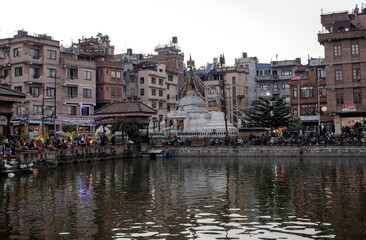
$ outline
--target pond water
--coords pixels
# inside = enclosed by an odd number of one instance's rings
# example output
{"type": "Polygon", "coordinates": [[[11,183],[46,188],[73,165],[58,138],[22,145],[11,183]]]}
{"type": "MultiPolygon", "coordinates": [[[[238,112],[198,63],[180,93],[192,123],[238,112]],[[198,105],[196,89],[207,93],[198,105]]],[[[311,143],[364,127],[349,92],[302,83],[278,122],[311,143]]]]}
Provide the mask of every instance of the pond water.
{"type": "Polygon", "coordinates": [[[194,239],[366,239],[366,159],[348,158],[313,158],[309,159],[291,158],[214,158],[210,157],[192,158],[187,157],[163,160],[129,159],[68,165],[52,169],[41,169],[37,174],[21,175],[17,174],[14,178],[0,177],[0,239],[194,239]]]}

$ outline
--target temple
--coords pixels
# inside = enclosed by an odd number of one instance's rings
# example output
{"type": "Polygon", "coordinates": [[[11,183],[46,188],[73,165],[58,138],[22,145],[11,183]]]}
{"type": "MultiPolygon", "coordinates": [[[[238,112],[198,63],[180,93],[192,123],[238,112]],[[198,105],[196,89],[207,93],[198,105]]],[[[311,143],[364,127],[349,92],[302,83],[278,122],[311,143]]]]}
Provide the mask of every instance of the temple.
{"type": "Polygon", "coordinates": [[[182,92],[180,101],[176,110],[168,113],[166,122],[168,126],[165,129],[166,133],[179,135],[197,135],[203,137],[207,135],[220,135],[225,136],[226,134],[231,135],[237,135],[237,129],[227,120],[227,133],[226,133],[224,113],[223,112],[209,111],[207,110],[204,98],[205,88],[203,81],[193,72],[194,62],[190,59],[186,64],[190,69],[181,84],[182,92]]]}

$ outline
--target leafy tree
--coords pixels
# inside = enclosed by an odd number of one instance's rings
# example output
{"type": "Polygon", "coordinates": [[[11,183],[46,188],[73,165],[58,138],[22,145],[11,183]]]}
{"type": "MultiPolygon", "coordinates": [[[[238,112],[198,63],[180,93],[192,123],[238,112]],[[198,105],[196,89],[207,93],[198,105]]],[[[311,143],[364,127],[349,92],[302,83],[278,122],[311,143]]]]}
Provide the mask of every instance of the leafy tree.
{"type": "Polygon", "coordinates": [[[64,132],[68,132],[72,133],[73,131],[77,131],[77,126],[75,125],[64,125],[63,124],[62,129],[64,132]]]}
{"type": "Polygon", "coordinates": [[[263,97],[259,97],[254,106],[251,110],[245,112],[244,119],[248,121],[250,125],[253,125],[257,127],[264,127],[273,129],[282,126],[288,126],[289,121],[290,117],[290,109],[286,106],[285,97],[278,98],[274,97],[270,98],[263,97]]]}
{"type": "Polygon", "coordinates": [[[288,123],[287,128],[290,132],[297,131],[301,130],[303,125],[302,126],[302,121],[296,116],[291,116],[289,119],[288,123]]]}

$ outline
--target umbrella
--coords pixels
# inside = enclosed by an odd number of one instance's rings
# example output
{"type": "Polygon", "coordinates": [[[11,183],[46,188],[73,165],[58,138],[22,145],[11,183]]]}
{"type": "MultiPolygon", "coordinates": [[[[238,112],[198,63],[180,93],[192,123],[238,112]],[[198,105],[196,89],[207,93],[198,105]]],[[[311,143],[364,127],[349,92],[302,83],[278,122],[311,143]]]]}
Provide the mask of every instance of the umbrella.
{"type": "Polygon", "coordinates": [[[62,131],[56,131],[55,134],[58,135],[64,134],[65,132],[61,130],[62,131]]]}

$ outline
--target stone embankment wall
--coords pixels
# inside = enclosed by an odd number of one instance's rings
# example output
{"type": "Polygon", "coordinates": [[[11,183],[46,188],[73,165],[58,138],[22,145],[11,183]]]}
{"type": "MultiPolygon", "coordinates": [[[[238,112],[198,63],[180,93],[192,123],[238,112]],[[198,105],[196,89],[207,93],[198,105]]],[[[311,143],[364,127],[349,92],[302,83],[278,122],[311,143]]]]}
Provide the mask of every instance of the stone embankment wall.
{"type": "Polygon", "coordinates": [[[221,146],[193,147],[187,148],[181,147],[169,149],[173,157],[174,156],[180,157],[189,156],[210,156],[233,157],[241,156],[256,157],[266,157],[264,156],[273,157],[312,157],[328,157],[332,156],[337,157],[347,157],[351,156],[358,157],[366,157],[366,146],[321,146],[323,145],[315,146],[277,146],[245,145],[236,147],[228,146],[221,146]]]}

